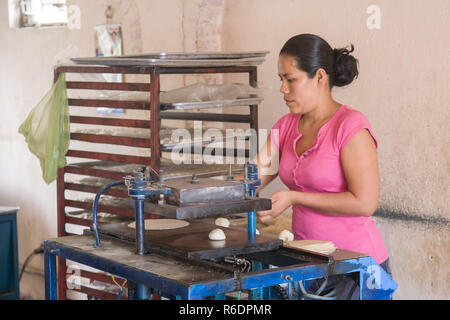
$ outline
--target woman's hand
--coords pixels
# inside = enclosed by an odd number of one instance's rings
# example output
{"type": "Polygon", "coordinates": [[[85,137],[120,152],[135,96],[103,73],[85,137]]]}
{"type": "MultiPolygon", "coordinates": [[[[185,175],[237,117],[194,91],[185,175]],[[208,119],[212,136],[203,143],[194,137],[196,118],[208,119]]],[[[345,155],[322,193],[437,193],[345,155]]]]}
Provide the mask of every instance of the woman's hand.
{"type": "Polygon", "coordinates": [[[270,210],[256,212],[258,217],[261,222],[266,223],[270,222],[277,217],[283,213],[288,207],[292,205],[293,201],[292,200],[292,192],[287,190],[283,190],[275,193],[269,198],[272,200],[272,209],[270,210]]]}

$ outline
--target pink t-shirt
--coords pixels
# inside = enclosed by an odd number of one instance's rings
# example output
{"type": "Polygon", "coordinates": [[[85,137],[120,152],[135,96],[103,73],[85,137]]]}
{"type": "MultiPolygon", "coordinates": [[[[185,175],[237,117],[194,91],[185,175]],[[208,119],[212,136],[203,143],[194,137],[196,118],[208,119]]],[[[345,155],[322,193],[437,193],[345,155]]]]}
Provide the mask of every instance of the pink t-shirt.
{"type": "MultiPolygon", "coordinates": [[[[274,145],[279,148],[280,155],[279,176],[282,182],[291,190],[315,193],[337,193],[347,191],[347,185],[340,159],[340,153],[346,145],[356,133],[365,128],[369,131],[377,145],[371,126],[367,119],[362,113],[347,106],[342,105],[335,114],[319,131],[317,137],[310,148],[299,157],[296,152],[296,143],[302,136],[298,129],[298,125],[301,115],[291,113],[284,116],[272,127],[271,140],[274,145]],[[279,140],[277,142],[275,129],[278,129],[279,140]]],[[[383,262],[389,257],[380,233],[372,217],[356,216],[330,216],[299,205],[293,205],[292,227],[295,239],[322,240],[331,241],[339,248],[371,255],[379,263],[383,262]]]]}

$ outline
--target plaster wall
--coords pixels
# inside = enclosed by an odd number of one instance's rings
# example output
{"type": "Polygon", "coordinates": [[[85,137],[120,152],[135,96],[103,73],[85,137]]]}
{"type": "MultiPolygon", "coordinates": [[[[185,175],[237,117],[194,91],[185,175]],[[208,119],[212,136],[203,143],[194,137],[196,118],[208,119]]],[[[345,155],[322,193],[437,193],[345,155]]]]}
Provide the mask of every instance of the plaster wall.
{"type": "MultiPolygon", "coordinates": [[[[106,23],[105,11],[108,5],[112,5],[115,13],[111,22],[122,24],[124,48],[124,54],[134,54],[146,52],[183,52],[182,16],[183,2],[176,0],[161,1],[155,0],[95,0],[69,0],[67,4],[79,6],[81,15],[80,29],[56,28],[34,29],[35,28],[21,29],[10,28],[8,21],[8,1],[0,1],[0,39],[3,49],[0,53],[0,99],[2,106],[2,116],[0,120],[0,203],[5,206],[19,206],[18,221],[19,265],[21,265],[29,254],[42,243],[44,239],[56,236],[56,181],[47,186],[41,176],[41,170],[38,159],[30,153],[22,135],[18,134],[18,129],[29,113],[51,87],[53,80],[53,69],[62,51],[75,49],[82,56],[95,56],[93,26],[106,23]]],[[[41,256],[35,256],[26,269],[33,273],[25,273],[21,282],[21,298],[44,299],[43,260],[41,256]]],[[[182,79],[170,79],[170,86],[183,86],[182,79]]]]}
{"type": "MultiPolygon", "coordinates": [[[[382,233],[388,248],[394,275],[399,287],[394,297],[398,299],[450,299],[450,278],[448,266],[450,259],[450,159],[449,104],[448,75],[450,68],[449,49],[446,30],[450,28],[450,6],[448,1],[425,2],[418,0],[375,1],[357,0],[328,1],[284,0],[276,1],[264,0],[227,0],[224,14],[222,42],[225,51],[271,50],[267,60],[261,67],[258,75],[259,85],[265,98],[259,109],[260,128],[269,128],[288,111],[279,92],[277,61],[279,51],[284,43],[292,36],[302,33],[318,34],[328,41],[333,48],[355,44],[354,54],[359,61],[360,74],[357,80],[347,87],[333,89],[336,100],[363,112],[371,123],[379,144],[378,152],[381,181],[381,191],[379,207],[374,217],[382,233]],[[371,29],[373,16],[370,5],[379,7],[380,29],[371,29]]],[[[284,186],[277,180],[261,194],[267,196],[284,186]]]]}

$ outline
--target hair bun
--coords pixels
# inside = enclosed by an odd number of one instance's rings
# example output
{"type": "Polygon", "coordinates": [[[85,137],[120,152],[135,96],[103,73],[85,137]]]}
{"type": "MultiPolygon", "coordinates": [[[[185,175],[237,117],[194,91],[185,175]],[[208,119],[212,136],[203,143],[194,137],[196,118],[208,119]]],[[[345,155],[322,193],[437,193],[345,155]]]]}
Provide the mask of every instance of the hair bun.
{"type": "Polygon", "coordinates": [[[335,56],[334,85],[341,87],[349,84],[359,75],[357,63],[359,61],[350,54],[354,51],[354,47],[352,44],[350,50],[346,48],[333,49],[335,56]]]}

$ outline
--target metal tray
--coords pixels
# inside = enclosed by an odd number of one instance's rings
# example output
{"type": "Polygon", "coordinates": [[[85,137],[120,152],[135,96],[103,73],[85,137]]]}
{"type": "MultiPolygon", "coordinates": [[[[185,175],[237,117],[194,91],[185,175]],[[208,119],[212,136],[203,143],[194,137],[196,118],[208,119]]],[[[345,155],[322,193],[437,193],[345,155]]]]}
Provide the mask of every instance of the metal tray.
{"type": "Polygon", "coordinates": [[[77,64],[88,65],[122,66],[133,66],[137,67],[142,66],[178,67],[218,67],[241,66],[254,66],[262,64],[265,60],[265,58],[255,57],[257,58],[227,59],[197,59],[193,60],[179,59],[157,59],[135,58],[113,57],[85,57],[83,58],[72,58],[71,60],[77,64]]]}
{"type": "MultiPolygon", "coordinates": [[[[271,208],[271,200],[262,198],[249,197],[241,201],[219,202],[196,204],[181,206],[167,204],[161,205],[154,203],[157,199],[147,199],[144,204],[144,210],[146,214],[152,214],[171,219],[199,219],[215,217],[248,212],[270,210],[271,208]]],[[[99,201],[99,206],[111,206],[126,209],[133,209],[135,206],[135,201],[129,198],[122,198],[106,195],[102,195],[99,201]]],[[[68,200],[79,201],[87,205],[82,207],[86,209],[92,207],[94,195],[92,198],[74,199],[66,199],[68,200]]]]}
{"type": "Polygon", "coordinates": [[[168,53],[164,52],[134,55],[123,55],[122,58],[132,58],[155,59],[183,60],[215,59],[241,59],[246,58],[265,57],[270,51],[251,51],[249,52],[206,52],[188,53],[184,52],[168,53]]]}
{"type": "MultiPolygon", "coordinates": [[[[205,146],[206,144],[221,143],[234,140],[249,140],[251,136],[249,135],[232,135],[230,136],[222,136],[222,138],[216,138],[216,137],[196,139],[195,138],[191,140],[181,142],[167,143],[160,143],[160,147],[161,151],[172,151],[176,147],[181,150],[188,147],[200,146],[205,146]]],[[[213,149],[215,147],[210,147],[213,149]]]]}
{"type": "MultiPolygon", "coordinates": [[[[248,241],[248,231],[232,228],[221,228],[226,235],[226,240],[222,241],[211,241],[208,236],[209,232],[219,227],[214,224],[210,224],[199,221],[190,221],[190,225],[185,227],[171,230],[163,230],[145,231],[145,240],[146,252],[158,251],[175,254],[179,255],[186,258],[203,259],[210,259],[241,254],[248,254],[279,249],[282,245],[282,241],[271,235],[257,235],[254,241],[248,241]]],[[[135,243],[135,230],[128,227],[128,223],[118,223],[99,226],[99,231],[101,235],[111,236],[130,243],[135,243]]]]}
{"type": "Polygon", "coordinates": [[[215,108],[219,108],[235,106],[239,106],[256,105],[262,102],[264,98],[256,97],[252,98],[247,98],[231,100],[206,101],[196,102],[187,102],[171,103],[160,101],[160,109],[165,111],[168,110],[187,110],[200,109],[215,108]]]}
{"type": "MultiPolygon", "coordinates": [[[[199,177],[205,177],[224,176],[228,175],[229,165],[211,164],[181,164],[177,165],[171,162],[169,159],[161,158],[161,168],[164,172],[164,180],[182,179],[191,177],[194,173],[199,177]]],[[[131,174],[136,170],[142,169],[143,165],[128,164],[106,161],[94,161],[90,162],[69,164],[71,166],[81,168],[87,168],[123,173],[123,176],[131,174]]],[[[85,177],[81,180],[71,179],[70,182],[98,186],[99,188],[115,181],[110,179],[93,177],[85,177]]],[[[244,165],[234,164],[232,166],[232,174],[239,174],[244,171],[243,166],[244,165]]]]}
{"type": "MultiPolygon", "coordinates": [[[[199,219],[222,216],[233,214],[255,211],[259,211],[270,210],[272,206],[271,200],[262,198],[249,197],[242,201],[219,203],[202,204],[183,206],[177,206],[168,204],[160,205],[154,203],[147,200],[144,204],[144,211],[150,213],[163,217],[171,219],[199,219]]],[[[129,207],[133,207],[134,203],[134,200],[129,200],[129,207]]]]}
{"type": "Polygon", "coordinates": [[[202,203],[208,204],[213,203],[235,202],[245,200],[245,186],[242,182],[221,180],[206,178],[197,179],[197,183],[192,183],[192,178],[182,179],[174,181],[166,181],[165,186],[171,189],[171,194],[165,195],[166,203],[177,206],[183,206],[196,205],[202,203]]]}

